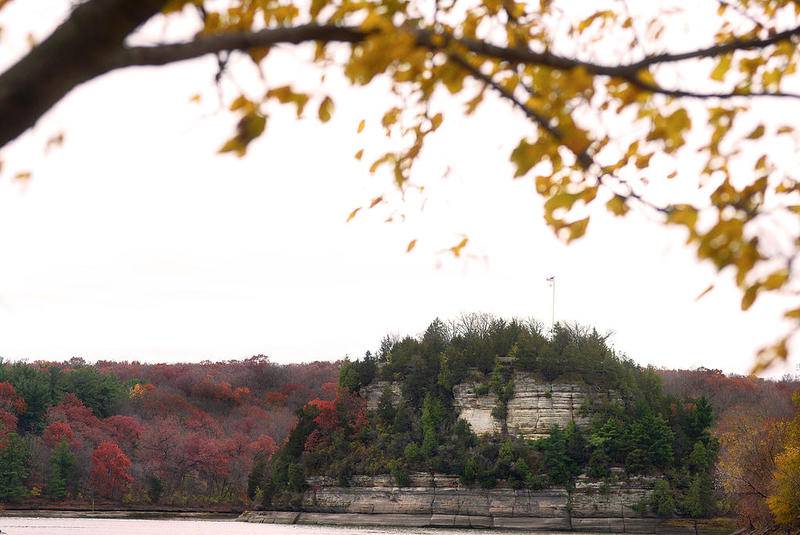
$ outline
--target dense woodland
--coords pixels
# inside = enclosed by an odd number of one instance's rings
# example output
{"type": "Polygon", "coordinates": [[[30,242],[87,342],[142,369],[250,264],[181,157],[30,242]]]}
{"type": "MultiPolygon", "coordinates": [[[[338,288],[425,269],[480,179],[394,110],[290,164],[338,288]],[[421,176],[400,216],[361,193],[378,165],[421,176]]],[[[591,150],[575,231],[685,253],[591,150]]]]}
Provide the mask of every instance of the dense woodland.
{"type": "Polygon", "coordinates": [[[0,362],[0,501],[8,503],[104,503],[140,506],[297,508],[308,476],[329,476],[346,486],[354,475],[392,474],[398,486],[408,485],[412,472],[440,472],[458,475],[465,485],[538,489],[554,485],[571,488],[580,476],[610,484],[631,477],[649,476],[657,482],[650,498],[636,505],[641,511],[662,516],[702,517],[735,514],[746,524],[795,523],[800,516],[800,411],[792,396],[800,386],[791,376],[778,381],[726,375],[717,370],[678,371],[644,368],[614,350],[606,336],[592,329],[560,324],[547,332],[536,323],[503,320],[484,315],[469,315],[448,323],[436,320],[418,337],[385,337],[377,350],[358,360],[280,366],[261,356],[239,361],[194,364],[86,363],[79,358],[61,363],[0,362]],[[582,382],[599,392],[615,391],[619,396],[602,397],[582,409],[592,416],[590,428],[553,428],[548,437],[535,441],[519,439],[505,429],[491,437],[477,437],[453,408],[453,385],[467,381],[477,383],[477,390],[498,396],[494,416],[504,422],[516,371],[528,371],[546,381],[582,382]],[[379,379],[400,384],[400,402],[385,390],[376,411],[367,411],[360,389],[379,379]]]}
{"type": "Polygon", "coordinates": [[[245,360],[213,363],[171,364],[144,364],[136,362],[99,362],[91,366],[76,358],[66,362],[0,363],[0,501],[87,501],[200,507],[244,503],[246,483],[255,455],[271,455],[296,423],[295,413],[312,400],[334,398],[339,364],[324,362],[283,366],[274,364],[265,357],[257,356],[245,360]]]}
{"type": "MultiPolygon", "coordinates": [[[[643,512],[665,517],[678,516],[693,518],[739,513],[745,523],[759,524],[771,522],[797,523],[800,495],[790,471],[800,423],[789,424],[795,409],[791,398],[799,383],[789,378],[779,382],[727,376],[716,370],[670,371],[641,367],[609,346],[607,335],[576,326],[557,325],[548,333],[537,324],[472,315],[450,323],[434,321],[420,337],[384,338],[377,352],[342,364],[336,400],[312,402],[299,413],[299,422],[275,456],[257,462],[248,488],[250,496],[268,507],[297,508],[308,475],[330,476],[346,486],[354,474],[392,474],[398,486],[408,485],[412,471],[456,473],[464,484],[487,488],[498,486],[537,489],[554,485],[572,488],[578,476],[611,483],[644,475],[655,480],[653,494],[637,506],[643,512]],[[513,371],[530,371],[545,381],[582,382],[599,391],[616,391],[620,397],[583,407],[592,417],[590,429],[554,427],[546,438],[530,442],[514,436],[505,430],[491,437],[477,437],[453,408],[453,386],[464,381],[478,382],[478,391],[493,392],[499,401],[493,415],[503,421],[514,389],[513,371]],[[742,480],[727,467],[748,465],[738,452],[737,426],[745,422],[759,426],[762,417],[782,422],[784,443],[776,444],[771,458],[776,464],[761,477],[770,481],[756,493],[740,488],[742,480]],[[376,411],[367,413],[359,390],[377,379],[399,383],[403,398],[395,404],[388,388],[384,391],[376,411]],[[758,501],[760,516],[751,515],[747,503],[758,501]]],[[[752,433],[752,451],[761,451],[761,437],[752,433]]]]}

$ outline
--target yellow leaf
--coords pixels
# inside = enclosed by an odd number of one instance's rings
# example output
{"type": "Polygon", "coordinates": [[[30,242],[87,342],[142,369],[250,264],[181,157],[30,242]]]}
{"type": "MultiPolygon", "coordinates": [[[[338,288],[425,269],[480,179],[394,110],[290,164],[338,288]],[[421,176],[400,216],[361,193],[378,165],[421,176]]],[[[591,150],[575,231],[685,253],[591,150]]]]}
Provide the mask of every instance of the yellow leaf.
{"type": "Polygon", "coordinates": [[[373,174],[378,170],[381,165],[388,164],[395,160],[395,156],[391,153],[387,153],[382,156],[373,162],[369,170],[370,173],[373,174]]]}
{"type": "Polygon", "coordinates": [[[365,126],[365,121],[363,118],[359,123],[357,129],[357,133],[361,133],[364,130],[365,126]]]}
{"type": "Polygon", "coordinates": [[[15,174],[14,177],[15,180],[24,181],[28,180],[32,177],[32,173],[28,171],[22,171],[15,174]]]}
{"type": "Polygon", "coordinates": [[[780,134],[792,133],[795,129],[793,127],[789,126],[783,126],[779,128],[778,127],[777,133],[780,134]]]}
{"type": "Polygon", "coordinates": [[[760,284],[756,283],[746,289],[742,298],[741,305],[741,309],[744,311],[748,310],[754,302],[760,289],[760,284]]]}
{"type": "Polygon", "coordinates": [[[347,218],[347,222],[351,221],[357,214],[361,209],[361,207],[358,207],[351,211],[347,218]]]}
{"type": "Polygon", "coordinates": [[[304,109],[309,99],[308,95],[303,93],[295,92],[292,87],[287,85],[270,89],[266,94],[266,98],[276,98],[280,103],[287,104],[294,104],[296,107],[296,112],[298,119],[302,114],[304,109]]]}
{"type": "Polygon", "coordinates": [[[467,237],[464,237],[459,243],[449,249],[449,250],[454,256],[459,257],[460,257],[462,249],[466,246],[469,240],[467,237]]]}
{"type": "Polygon", "coordinates": [[[546,151],[545,144],[540,142],[535,142],[531,143],[523,138],[512,152],[510,158],[511,162],[516,165],[516,169],[514,177],[524,176],[529,170],[541,161],[548,158],[546,151]]]}
{"type": "Polygon", "coordinates": [[[374,207],[378,204],[383,201],[383,197],[382,196],[378,196],[378,197],[373,198],[370,204],[369,208],[373,208],[374,207]]]}
{"type": "Polygon", "coordinates": [[[800,308],[795,308],[784,313],[784,317],[788,319],[800,319],[800,308]]]}
{"type": "Polygon", "coordinates": [[[569,235],[567,239],[568,243],[580,238],[584,235],[588,227],[589,217],[587,217],[570,223],[567,227],[569,231],[569,235]]]}
{"type": "Polygon", "coordinates": [[[637,156],[635,164],[638,169],[643,169],[649,166],[649,163],[653,155],[652,152],[648,154],[644,154],[637,156]]]}
{"type": "Polygon", "coordinates": [[[190,102],[193,103],[200,103],[202,98],[200,94],[198,92],[190,97],[190,102]]]}
{"type": "Polygon", "coordinates": [[[355,159],[360,160],[362,159],[364,151],[364,149],[359,149],[355,154],[355,159]]]}
{"type": "Polygon", "coordinates": [[[324,123],[329,121],[331,119],[334,108],[334,104],[331,98],[326,96],[321,103],[319,107],[318,114],[319,119],[324,123]]]}
{"type": "Polygon", "coordinates": [[[568,147],[574,154],[578,155],[586,151],[590,145],[590,141],[587,137],[585,132],[581,129],[576,127],[575,128],[571,128],[565,133],[563,141],[564,145],[568,147]]]}
{"type": "Polygon", "coordinates": [[[259,47],[257,48],[253,48],[248,50],[248,54],[249,56],[255,64],[259,64],[270,52],[270,47],[259,47]]]}
{"type": "Polygon", "coordinates": [[[408,243],[406,252],[410,252],[415,248],[417,241],[415,238],[408,243]]]}
{"type": "Polygon", "coordinates": [[[564,191],[560,191],[548,199],[545,203],[545,209],[549,214],[560,208],[571,209],[575,202],[579,199],[579,195],[570,193],[564,191]]]}
{"type": "Polygon", "coordinates": [[[712,71],[711,76],[712,79],[718,81],[723,81],[727,72],[730,69],[732,57],[729,53],[721,57],[719,61],[715,67],[712,71]]]}
{"type": "Polygon", "coordinates": [[[231,104],[229,108],[231,112],[232,111],[236,111],[240,109],[252,109],[253,105],[252,102],[243,95],[239,95],[231,104]]]}
{"type": "Polygon", "coordinates": [[[680,204],[676,205],[673,205],[668,211],[667,221],[674,224],[684,225],[692,231],[697,223],[698,213],[696,208],[690,205],[684,204],[680,204]]]}
{"type": "Polygon", "coordinates": [[[746,139],[750,139],[753,140],[758,139],[763,136],[765,129],[763,125],[759,125],[748,135],[746,139]]]}
{"type": "Polygon", "coordinates": [[[384,113],[381,122],[382,126],[388,129],[392,125],[396,123],[399,117],[400,112],[401,112],[400,108],[394,107],[384,113]]]}
{"type": "Polygon", "coordinates": [[[443,114],[438,112],[435,116],[430,119],[431,123],[431,130],[433,131],[437,130],[442,123],[443,121],[443,114]]]}
{"type": "Polygon", "coordinates": [[[537,192],[542,195],[547,194],[552,186],[552,182],[551,177],[545,176],[537,176],[535,180],[535,184],[537,192]]]}
{"type": "Polygon", "coordinates": [[[266,117],[256,112],[250,112],[242,117],[237,126],[237,132],[235,136],[229,140],[217,151],[221,153],[234,152],[238,157],[243,157],[246,153],[249,143],[258,137],[264,132],[266,124],[266,117]]]}
{"type": "Polygon", "coordinates": [[[765,279],[763,283],[763,287],[767,290],[775,290],[783,286],[787,281],[789,277],[789,271],[784,268],[776,271],[772,273],[765,279]]]}
{"type": "Polygon", "coordinates": [[[607,209],[612,213],[617,216],[624,216],[629,210],[625,198],[619,195],[614,195],[606,204],[607,209]]]}

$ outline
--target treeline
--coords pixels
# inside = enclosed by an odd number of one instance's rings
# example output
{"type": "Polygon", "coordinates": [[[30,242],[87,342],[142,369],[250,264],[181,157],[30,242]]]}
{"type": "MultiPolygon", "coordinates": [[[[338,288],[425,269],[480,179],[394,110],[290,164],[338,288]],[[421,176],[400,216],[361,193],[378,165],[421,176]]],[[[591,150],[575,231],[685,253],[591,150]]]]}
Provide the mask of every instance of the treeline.
{"type": "Polygon", "coordinates": [[[243,504],[246,499],[246,481],[256,456],[270,456],[296,423],[295,413],[313,399],[330,399],[335,397],[338,363],[316,363],[282,366],[271,363],[266,357],[259,356],[244,360],[187,364],[145,364],[137,362],[100,362],[90,365],[78,358],[63,363],[39,362],[0,362],[0,501],[43,500],[110,501],[134,504],[206,505],[217,504],[243,504]]]}
{"type": "Polygon", "coordinates": [[[703,391],[720,415],[714,431],[721,444],[720,458],[717,469],[717,484],[724,489],[723,498],[728,508],[736,514],[744,526],[762,528],[777,522],[787,526],[800,527],[800,398],[791,394],[800,391],[800,382],[797,377],[787,376],[778,381],[724,374],[720,370],[701,369],[697,370],[660,370],[666,386],[672,392],[690,394],[703,391]]]}
{"type": "Polygon", "coordinates": [[[410,471],[434,471],[459,475],[464,483],[489,488],[498,485],[536,489],[551,485],[572,486],[579,474],[607,482],[636,475],[650,475],[661,479],[652,498],[638,507],[666,517],[675,514],[699,517],[716,513],[718,506],[712,477],[720,444],[710,431],[714,420],[713,408],[705,398],[678,399],[664,392],[659,374],[618,354],[607,342],[607,337],[594,330],[560,324],[545,332],[538,324],[471,314],[448,324],[436,319],[420,337],[385,338],[377,352],[357,361],[346,361],[340,369],[340,391],[334,401],[310,404],[299,413],[299,422],[284,446],[270,460],[256,464],[249,487],[252,496],[270,507],[296,507],[307,475],[326,475],[346,486],[353,474],[393,474],[399,486],[407,485],[410,471]],[[453,386],[465,380],[479,382],[479,389],[497,394],[498,402],[493,415],[503,422],[514,389],[513,378],[516,370],[537,373],[543,381],[584,382],[592,388],[617,394],[584,409],[593,415],[589,429],[581,429],[572,424],[565,429],[553,428],[547,439],[527,441],[509,434],[506,427],[492,437],[477,437],[453,406],[453,386]],[[396,404],[389,388],[382,394],[377,411],[367,414],[358,390],[376,380],[389,380],[399,385],[402,399],[396,404]]]}

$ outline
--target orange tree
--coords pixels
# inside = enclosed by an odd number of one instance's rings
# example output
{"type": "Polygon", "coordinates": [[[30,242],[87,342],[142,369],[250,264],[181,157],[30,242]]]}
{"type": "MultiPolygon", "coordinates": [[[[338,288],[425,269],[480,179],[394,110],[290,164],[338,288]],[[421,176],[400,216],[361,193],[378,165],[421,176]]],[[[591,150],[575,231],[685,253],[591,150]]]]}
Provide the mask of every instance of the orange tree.
{"type": "MultiPolygon", "coordinates": [[[[371,173],[385,167],[400,190],[416,186],[412,180],[414,165],[445,118],[436,104],[441,98],[458,97],[470,115],[492,94],[530,121],[530,129],[509,155],[516,177],[530,177],[544,201],[546,223],[567,242],[582,237],[595,204],[622,218],[632,209],[650,212],[666,224],[685,228],[689,248],[720,271],[730,271],[742,293],[741,308],[748,309],[761,292],[781,292],[796,297],[793,274],[798,248],[798,191],[794,125],[780,122],[789,106],[795,106],[799,95],[792,92],[797,67],[800,3],[790,0],[709,0],[651,5],[614,0],[577,4],[566,1],[469,0],[88,0],[78,3],[60,26],[0,76],[0,149],[16,139],[71,90],[107,72],[138,66],[160,66],[216,54],[222,71],[233,54],[242,54],[261,65],[277,46],[308,44],[309,56],[321,71],[340,70],[353,86],[388,80],[395,97],[375,119],[401,144],[372,161],[371,173]],[[198,31],[182,40],[134,47],[127,40],[141,25],[157,17],[198,17],[198,31]],[[703,29],[683,38],[681,25],[703,29]]],[[[322,123],[332,116],[336,95],[312,95],[288,85],[272,87],[265,81],[260,93],[232,96],[229,110],[239,118],[237,129],[220,150],[242,156],[265,129],[270,109],[277,103],[292,105],[300,116],[311,103],[322,123]]],[[[787,356],[790,338],[800,325],[800,307],[785,311],[794,328],[759,354],[756,370],[787,356]]],[[[451,249],[457,256],[468,241],[466,237],[451,249]]],[[[381,195],[364,204],[369,208],[385,201],[381,195]]]]}

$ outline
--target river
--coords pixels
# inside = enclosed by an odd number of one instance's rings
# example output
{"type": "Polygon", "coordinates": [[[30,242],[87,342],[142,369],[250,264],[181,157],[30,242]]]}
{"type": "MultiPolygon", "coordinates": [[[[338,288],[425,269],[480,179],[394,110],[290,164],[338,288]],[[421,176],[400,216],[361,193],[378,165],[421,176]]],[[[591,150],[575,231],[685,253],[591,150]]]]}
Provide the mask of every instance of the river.
{"type": "Polygon", "coordinates": [[[404,535],[495,535],[510,534],[519,535],[520,531],[478,530],[468,530],[424,528],[331,527],[325,526],[261,524],[249,524],[231,520],[149,519],[57,518],[23,517],[0,517],[0,530],[7,535],[214,535],[404,535]]]}

